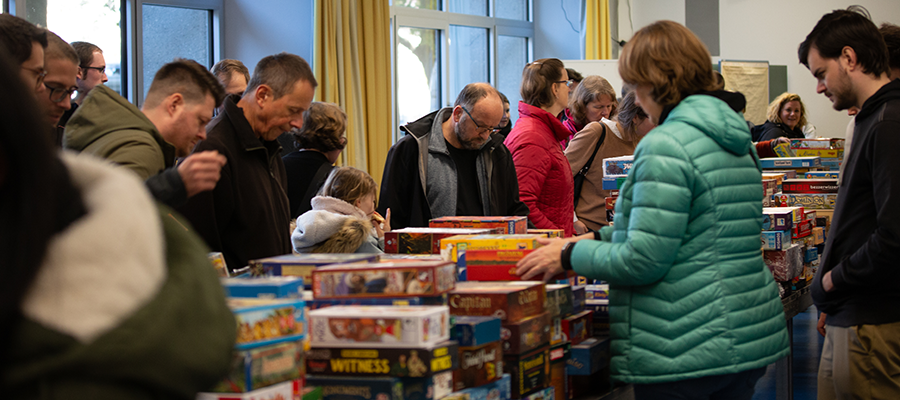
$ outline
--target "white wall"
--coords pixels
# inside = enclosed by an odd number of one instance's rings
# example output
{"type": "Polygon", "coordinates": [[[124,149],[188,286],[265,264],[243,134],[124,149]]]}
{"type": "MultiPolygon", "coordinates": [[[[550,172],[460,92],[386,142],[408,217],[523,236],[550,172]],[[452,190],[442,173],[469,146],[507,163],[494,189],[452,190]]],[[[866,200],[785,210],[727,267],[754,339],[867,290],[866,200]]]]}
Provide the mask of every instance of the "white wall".
{"type": "Polygon", "coordinates": [[[256,0],[224,0],[225,25],[225,40],[224,57],[241,60],[252,71],[259,60],[268,55],[284,52],[294,53],[312,64],[314,36],[314,0],[267,0],[263,2],[256,0]]]}

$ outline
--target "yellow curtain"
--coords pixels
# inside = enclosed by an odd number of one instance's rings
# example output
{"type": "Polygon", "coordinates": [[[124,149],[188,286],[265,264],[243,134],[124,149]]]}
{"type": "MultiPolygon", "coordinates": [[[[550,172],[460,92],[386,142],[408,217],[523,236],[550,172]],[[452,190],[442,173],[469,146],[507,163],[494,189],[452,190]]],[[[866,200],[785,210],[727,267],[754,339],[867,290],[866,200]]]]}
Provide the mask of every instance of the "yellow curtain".
{"type": "Polygon", "coordinates": [[[612,59],[611,48],[611,38],[610,23],[609,0],[586,0],[585,15],[586,20],[585,41],[585,60],[612,59]]]}
{"type": "Polygon", "coordinates": [[[319,84],[315,100],[334,103],[342,107],[348,116],[347,145],[338,163],[355,167],[367,171],[380,184],[386,155],[391,145],[390,36],[389,0],[316,0],[315,53],[315,74],[319,84]]]}

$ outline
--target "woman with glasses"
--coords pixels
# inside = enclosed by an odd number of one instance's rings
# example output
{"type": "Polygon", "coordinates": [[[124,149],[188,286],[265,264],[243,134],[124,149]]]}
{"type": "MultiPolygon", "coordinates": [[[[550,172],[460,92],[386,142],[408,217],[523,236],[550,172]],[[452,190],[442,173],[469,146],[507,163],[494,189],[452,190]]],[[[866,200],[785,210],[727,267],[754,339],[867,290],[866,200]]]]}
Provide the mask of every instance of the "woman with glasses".
{"type": "Polygon", "coordinates": [[[715,91],[710,55],[703,43],[686,27],[671,21],[659,21],[638,30],[624,48],[619,61],[619,73],[627,84],[634,85],[637,103],[658,126],[637,145],[634,163],[617,200],[614,226],[602,228],[596,236],[550,242],[521,261],[517,271],[523,279],[549,277],[565,270],[609,282],[612,379],[634,384],[635,399],[751,399],[755,383],[764,375],[767,366],[790,354],[790,345],[778,288],[762,258],[760,244],[762,191],[759,163],[751,143],[749,131],[743,117],[728,105],[729,92],[715,91]]]}
{"type": "Polygon", "coordinates": [[[512,154],[518,179],[520,197],[530,210],[528,218],[537,229],[562,229],[567,237],[574,234],[573,179],[569,163],[559,143],[569,136],[569,131],[557,117],[568,106],[568,75],[563,63],[557,59],[540,59],[525,66],[520,90],[522,99],[518,106],[519,118],[504,143],[512,154]]]}
{"type": "Polygon", "coordinates": [[[297,145],[298,150],[286,154],[283,158],[287,175],[288,196],[291,209],[291,218],[295,219],[300,215],[312,209],[310,201],[323,185],[333,165],[339,157],[347,142],[347,138],[344,136],[347,124],[347,117],[340,107],[333,103],[314,102],[303,115],[303,127],[299,130],[292,130],[291,133],[297,145]]]}

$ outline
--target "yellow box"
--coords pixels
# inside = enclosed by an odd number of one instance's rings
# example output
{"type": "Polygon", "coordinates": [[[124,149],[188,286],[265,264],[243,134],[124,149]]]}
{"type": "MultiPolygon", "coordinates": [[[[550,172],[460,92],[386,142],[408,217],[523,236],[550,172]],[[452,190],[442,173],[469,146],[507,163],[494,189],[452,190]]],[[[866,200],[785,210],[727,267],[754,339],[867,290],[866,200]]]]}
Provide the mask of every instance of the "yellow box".
{"type": "Polygon", "coordinates": [[[817,156],[823,158],[843,158],[843,149],[795,149],[794,151],[797,157],[812,156],[817,156]]]}
{"type": "Polygon", "coordinates": [[[479,250],[522,250],[535,249],[541,246],[537,239],[547,237],[542,234],[514,234],[512,235],[459,235],[441,239],[441,255],[444,260],[455,262],[459,260],[457,256],[459,251],[464,251],[468,249],[479,250]]]}
{"type": "Polygon", "coordinates": [[[564,238],[564,230],[560,229],[528,229],[526,233],[529,234],[539,234],[545,236],[549,238],[564,238]]]}

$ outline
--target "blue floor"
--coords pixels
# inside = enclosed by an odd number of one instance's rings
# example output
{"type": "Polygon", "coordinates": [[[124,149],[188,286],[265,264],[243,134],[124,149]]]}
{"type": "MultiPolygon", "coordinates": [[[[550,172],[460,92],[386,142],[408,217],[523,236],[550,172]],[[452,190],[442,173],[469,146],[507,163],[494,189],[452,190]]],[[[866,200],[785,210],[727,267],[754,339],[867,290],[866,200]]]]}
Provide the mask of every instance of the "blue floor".
{"type": "MultiPolygon", "coordinates": [[[[813,306],[793,318],[793,399],[798,400],[816,400],[816,384],[819,359],[824,339],[816,330],[816,325],[818,318],[817,309],[813,306]]],[[[776,398],[776,382],[774,365],[770,365],[767,370],[766,375],[757,383],[753,400],[767,400],[776,398]]]]}

